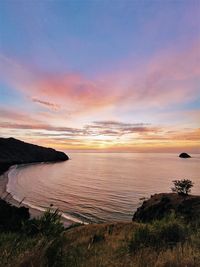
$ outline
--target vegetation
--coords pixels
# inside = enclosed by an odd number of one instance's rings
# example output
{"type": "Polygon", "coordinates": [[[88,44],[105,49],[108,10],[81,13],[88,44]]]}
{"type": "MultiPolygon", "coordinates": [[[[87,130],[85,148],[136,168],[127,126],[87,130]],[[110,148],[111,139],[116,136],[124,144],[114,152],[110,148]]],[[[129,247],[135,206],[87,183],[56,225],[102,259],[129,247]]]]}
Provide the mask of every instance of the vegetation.
{"type": "Polygon", "coordinates": [[[178,217],[173,213],[165,218],[148,223],[135,223],[137,222],[123,223],[81,225],[68,229],[64,229],[60,220],[60,213],[56,210],[48,209],[43,216],[39,219],[30,220],[24,223],[20,231],[2,231],[0,234],[0,253],[1,257],[0,266],[26,266],[79,267],[97,266],[106,267],[155,267],[153,266],[162,267],[170,266],[172,267],[189,266],[193,267],[200,266],[200,223],[197,219],[190,224],[186,223],[183,219],[178,217]]]}
{"type": "Polygon", "coordinates": [[[193,186],[194,185],[192,181],[188,179],[184,179],[180,180],[175,180],[173,181],[174,185],[174,188],[173,186],[172,191],[178,193],[180,195],[188,195],[191,191],[191,189],[193,186]]]}
{"type": "Polygon", "coordinates": [[[2,216],[3,220],[1,220],[0,245],[0,253],[1,257],[0,266],[31,266],[32,263],[35,266],[62,266],[61,258],[61,253],[63,244],[65,240],[64,233],[64,227],[60,220],[61,216],[58,210],[54,210],[50,208],[45,211],[42,217],[37,219],[29,219],[29,216],[25,217],[23,212],[27,215],[26,210],[14,207],[2,200],[1,199],[2,206],[6,212],[2,216]],[[12,214],[11,219],[12,224],[9,223],[9,215],[12,214]],[[21,220],[19,220],[19,212],[21,212],[21,220]],[[8,225],[4,223],[7,219],[8,225]]]}

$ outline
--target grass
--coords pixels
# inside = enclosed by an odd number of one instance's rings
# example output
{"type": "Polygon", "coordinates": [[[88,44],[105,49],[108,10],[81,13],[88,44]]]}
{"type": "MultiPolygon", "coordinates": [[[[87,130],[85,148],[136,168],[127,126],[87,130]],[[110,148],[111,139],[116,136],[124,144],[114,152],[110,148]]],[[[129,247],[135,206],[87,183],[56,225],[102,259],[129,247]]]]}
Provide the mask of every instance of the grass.
{"type": "Polygon", "coordinates": [[[192,228],[177,218],[168,218],[161,221],[156,221],[151,224],[127,223],[123,223],[83,226],[78,229],[70,231],[66,234],[68,241],[65,245],[65,266],[79,266],[84,267],[88,266],[117,267],[133,267],[156,267],[154,266],[171,267],[186,267],[200,266],[200,232],[199,228],[192,228]],[[105,237],[98,242],[92,243],[91,240],[94,235],[99,235],[105,237]],[[112,228],[112,233],[108,233],[110,228],[112,228]]]}
{"type": "Polygon", "coordinates": [[[18,266],[20,263],[22,261],[29,255],[36,252],[36,251],[44,241],[41,237],[37,237],[31,238],[24,235],[22,235],[18,233],[0,233],[0,253],[1,257],[0,266],[18,266]]]}
{"type": "Polygon", "coordinates": [[[189,235],[189,230],[186,224],[184,224],[182,220],[178,218],[177,219],[173,213],[172,215],[164,219],[155,221],[150,224],[142,224],[135,230],[131,241],[129,247],[130,252],[138,250],[142,248],[150,247],[155,248],[158,250],[164,248],[172,247],[178,243],[184,243],[188,237],[189,235]]]}

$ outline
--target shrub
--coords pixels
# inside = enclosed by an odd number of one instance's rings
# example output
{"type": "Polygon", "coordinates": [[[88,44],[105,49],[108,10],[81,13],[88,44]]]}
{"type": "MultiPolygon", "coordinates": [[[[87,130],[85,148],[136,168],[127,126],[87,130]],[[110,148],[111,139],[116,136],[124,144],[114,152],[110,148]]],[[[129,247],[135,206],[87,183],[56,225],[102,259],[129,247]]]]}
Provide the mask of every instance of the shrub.
{"type": "Polygon", "coordinates": [[[187,194],[191,192],[191,189],[193,186],[194,185],[192,181],[188,179],[183,179],[181,180],[175,180],[173,181],[174,185],[174,187],[172,187],[172,191],[177,193],[181,195],[189,195],[187,194]]]}

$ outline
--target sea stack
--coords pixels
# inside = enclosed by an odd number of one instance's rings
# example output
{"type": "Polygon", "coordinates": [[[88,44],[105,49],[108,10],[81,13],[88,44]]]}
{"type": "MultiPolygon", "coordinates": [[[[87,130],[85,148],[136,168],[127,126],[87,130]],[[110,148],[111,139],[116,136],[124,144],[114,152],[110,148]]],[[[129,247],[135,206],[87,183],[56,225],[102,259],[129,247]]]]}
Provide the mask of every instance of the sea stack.
{"type": "Polygon", "coordinates": [[[192,157],[188,154],[184,152],[180,154],[179,157],[182,158],[190,158],[192,157]]]}

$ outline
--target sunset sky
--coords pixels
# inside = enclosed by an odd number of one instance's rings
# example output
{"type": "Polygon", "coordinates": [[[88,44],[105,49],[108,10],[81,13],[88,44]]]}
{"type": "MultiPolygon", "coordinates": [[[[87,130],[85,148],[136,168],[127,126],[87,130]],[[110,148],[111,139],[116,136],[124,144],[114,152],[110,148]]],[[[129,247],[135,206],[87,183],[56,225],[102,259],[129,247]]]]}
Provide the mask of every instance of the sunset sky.
{"type": "Polygon", "coordinates": [[[60,150],[132,152],[181,152],[200,153],[200,0],[192,0],[75,0],[56,1],[52,0],[29,1],[23,0],[0,0],[0,136],[5,137],[13,137],[36,144],[53,147],[60,150]]]}

